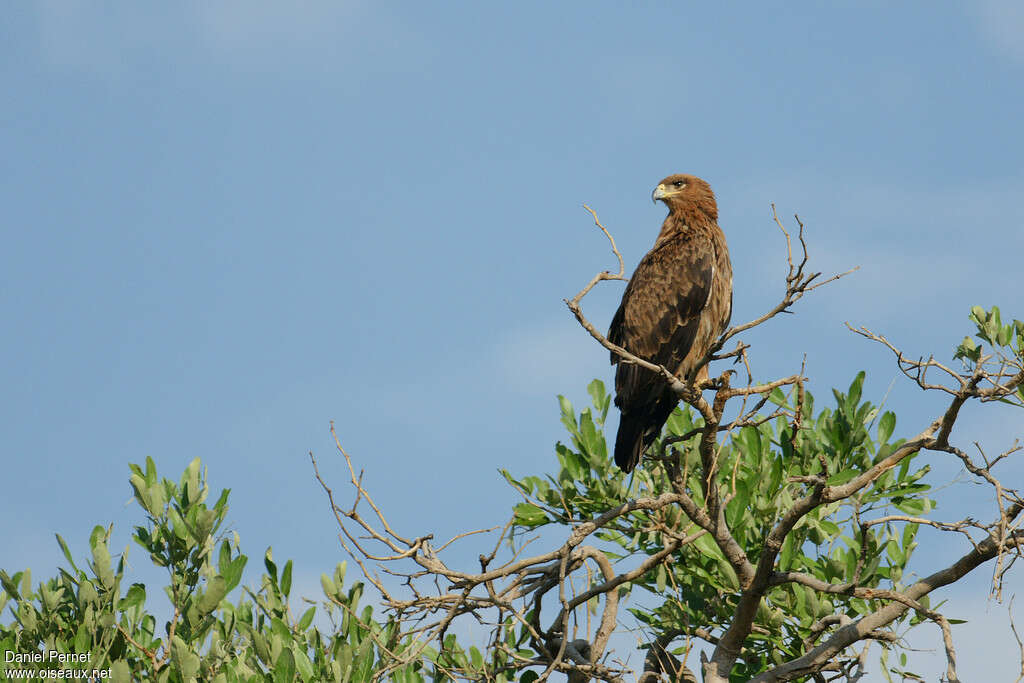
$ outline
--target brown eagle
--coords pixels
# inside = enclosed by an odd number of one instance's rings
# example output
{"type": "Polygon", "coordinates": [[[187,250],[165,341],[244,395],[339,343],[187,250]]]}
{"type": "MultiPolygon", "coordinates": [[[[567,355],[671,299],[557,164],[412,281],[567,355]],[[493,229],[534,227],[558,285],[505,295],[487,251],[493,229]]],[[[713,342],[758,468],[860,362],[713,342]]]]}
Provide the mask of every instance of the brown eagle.
{"type": "MultiPolygon", "coordinates": [[[[714,195],[708,183],[692,175],[678,174],[663,179],[652,193],[653,201],[664,201],[670,210],[653,247],[641,260],[627,286],[620,305],[611,322],[608,339],[640,358],[665,367],[682,379],[703,379],[707,377],[706,365],[697,378],[693,377],[694,368],[729,323],[732,306],[732,269],[724,235],[717,223],[717,207],[714,195]]],[[[623,363],[613,351],[610,362],[617,364],[615,404],[622,412],[614,450],[615,463],[627,473],[638,464],[644,451],[658,436],[679,400],[662,376],[631,363],[623,363]]]]}

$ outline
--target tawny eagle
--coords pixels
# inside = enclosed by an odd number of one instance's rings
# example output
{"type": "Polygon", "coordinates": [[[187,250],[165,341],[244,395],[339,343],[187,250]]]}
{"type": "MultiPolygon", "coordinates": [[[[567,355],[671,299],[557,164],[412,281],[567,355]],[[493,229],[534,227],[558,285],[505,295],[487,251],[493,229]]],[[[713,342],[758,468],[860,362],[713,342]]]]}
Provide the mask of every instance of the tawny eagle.
{"type": "MultiPolygon", "coordinates": [[[[681,379],[700,380],[707,377],[706,365],[694,378],[694,368],[729,323],[732,306],[732,269],[724,235],[717,223],[717,207],[714,195],[708,183],[692,175],[678,174],[663,179],[652,193],[653,201],[663,200],[669,211],[654,246],[639,263],[624,292],[621,303],[611,323],[608,339],[636,356],[668,369],[681,379]]],[[[631,363],[625,363],[612,351],[611,362],[617,365],[615,381],[616,392],[615,403],[622,413],[614,450],[615,463],[628,473],[638,464],[645,450],[659,435],[679,400],[662,376],[631,363]]]]}

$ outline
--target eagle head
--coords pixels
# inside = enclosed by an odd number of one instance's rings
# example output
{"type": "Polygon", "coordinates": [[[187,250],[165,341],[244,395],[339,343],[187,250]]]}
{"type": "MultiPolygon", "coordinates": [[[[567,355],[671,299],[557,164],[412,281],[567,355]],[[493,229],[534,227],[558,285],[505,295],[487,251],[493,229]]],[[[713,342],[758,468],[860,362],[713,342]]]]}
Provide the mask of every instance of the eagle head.
{"type": "Polygon", "coordinates": [[[661,180],[652,193],[652,199],[655,203],[659,200],[663,201],[668,207],[671,213],[677,213],[681,211],[689,212],[695,209],[700,209],[712,219],[717,219],[717,207],[714,195],[709,184],[701,178],[687,174],[673,174],[661,180]]]}

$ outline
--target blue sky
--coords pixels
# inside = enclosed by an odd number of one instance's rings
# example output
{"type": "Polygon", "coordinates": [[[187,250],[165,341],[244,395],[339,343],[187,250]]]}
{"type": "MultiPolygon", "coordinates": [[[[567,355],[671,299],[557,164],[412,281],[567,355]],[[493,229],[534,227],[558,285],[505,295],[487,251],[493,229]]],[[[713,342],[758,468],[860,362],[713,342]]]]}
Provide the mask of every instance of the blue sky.
{"type": "MultiPolygon", "coordinates": [[[[715,187],[736,273],[734,321],[755,317],[781,295],[784,252],[768,206],[804,218],[815,269],[861,271],[801,302],[796,313],[747,335],[762,379],[796,371],[804,354],[820,402],[864,368],[876,403],[894,378],[891,357],[843,329],[844,320],[882,332],[910,353],[950,357],[972,304],[999,304],[1008,316],[1023,318],[1024,9],[1003,0],[968,3],[811,3],[719,9],[686,3],[436,4],[191,2],[160,6],[126,3],[46,2],[5,4],[0,25],[0,202],[4,214],[0,270],[0,406],[3,431],[3,518],[1,567],[48,574],[62,561],[52,535],[60,531],[82,555],[92,525],[114,521],[123,546],[137,517],[127,484],[128,464],[152,456],[162,474],[176,478],[191,458],[202,456],[214,488],[232,487],[232,523],[255,560],[267,545],[296,562],[296,576],[316,594],[317,577],[342,559],[327,506],[315,485],[305,453],[314,450],[339,488],[345,474],[331,454],[330,419],[398,529],[440,536],[503,520],[515,499],[495,470],[532,474],[552,470],[559,427],[556,393],[583,404],[588,380],[612,376],[606,356],[574,323],[562,302],[613,259],[580,204],[592,205],[616,237],[630,270],[652,243],[665,211],[648,200],[654,183],[671,172],[695,172],[715,187]]],[[[985,658],[980,644],[1010,643],[1003,606],[985,602],[985,573],[945,593],[971,624],[958,627],[963,677],[1015,672],[1017,662],[985,658]]],[[[958,437],[1000,451],[1024,433],[1020,414],[988,406],[966,411],[958,437]]],[[[941,404],[898,379],[888,400],[906,433],[919,430],[941,404]]],[[[611,283],[586,299],[586,311],[599,327],[607,325],[622,288],[611,283]]],[[[991,501],[977,487],[958,485],[956,513],[990,517],[991,501]]],[[[922,549],[922,573],[962,551],[945,544],[922,549]]],[[[931,681],[944,666],[938,653],[917,653],[931,681]]],[[[1004,482],[1021,482],[1020,462],[1006,465],[1004,482]]],[[[915,646],[936,648],[940,639],[923,630],[915,646]]],[[[932,454],[938,473],[958,469],[932,454]]]]}

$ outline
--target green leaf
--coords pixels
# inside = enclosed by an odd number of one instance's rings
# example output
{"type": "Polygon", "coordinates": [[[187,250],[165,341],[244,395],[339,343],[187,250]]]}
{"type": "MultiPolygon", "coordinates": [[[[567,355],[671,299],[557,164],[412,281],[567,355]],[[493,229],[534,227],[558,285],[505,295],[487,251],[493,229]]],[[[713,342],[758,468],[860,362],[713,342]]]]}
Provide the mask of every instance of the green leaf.
{"type": "Polygon", "coordinates": [[[272,553],[272,547],[268,547],[265,554],[264,563],[268,574],[274,583],[277,584],[278,582],[277,565],[273,562],[272,553]]]}
{"type": "Polygon", "coordinates": [[[74,652],[83,653],[90,650],[92,641],[91,630],[83,622],[78,628],[74,640],[74,652]]]}
{"type": "Polygon", "coordinates": [[[1009,325],[1000,326],[998,332],[996,340],[1000,346],[1005,346],[1009,345],[1013,335],[1013,327],[1009,325]]]}
{"type": "Polygon", "coordinates": [[[664,592],[667,584],[667,575],[664,563],[657,565],[655,575],[656,587],[659,594],[664,592]]]}
{"type": "Polygon", "coordinates": [[[716,559],[722,557],[721,552],[717,545],[710,535],[711,534],[702,534],[694,540],[693,545],[704,555],[716,559]]]}
{"type": "Polygon", "coordinates": [[[182,493],[183,504],[189,505],[201,501],[202,496],[201,491],[200,473],[201,463],[200,458],[196,457],[187,466],[182,476],[180,486],[182,493]]]}
{"type": "Polygon", "coordinates": [[[38,620],[37,613],[33,605],[28,602],[23,601],[19,603],[17,613],[17,619],[21,624],[25,631],[34,631],[38,625],[38,620]]]}
{"type": "Polygon", "coordinates": [[[342,561],[336,566],[334,574],[334,584],[337,588],[340,591],[344,584],[347,568],[347,561],[342,561]]]}
{"type": "Polygon", "coordinates": [[[134,496],[139,503],[145,510],[151,514],[157,514],[154,510],[151,498],[149,494],[149,488],[145,481],[144,477],[140,474],[132,474],[129,481],[134,491],[134,496]]]}
{"type": "Polygon", "coordinates": [[[827,520],[822,520],[820,523],[820,528],[830,539],[838,536],[840,532],[840,527],[834,522],[827,520]]]}
{"type": "Polygon", "coordinates": [[[899,545],[895,539],[890,539],[886,544],[886,552],[892,564],[897,566],[901,566],[905,564],[906,558],[899,545]]]}
{"type": "Polygon", "coordinates": [[[724,557],[719,557],[717,561],[719,578],[722,585],[729,591],[735,591],[739,589],[739,581],[734,569],[724,557]]]}
{"type": "Polygon", "coordinates": [[[855,478],[860,473],[857,469],[846,469],[835,474],[828,478],[827,485],[832,486],[836,486],[841,485],[855,478]]]}
{"type": "Polygon", "coordinates": [[[247,556],[240,555],[227,565],[226,569],[220,573],[224,578],[228,592],[234,589],[240,582],[242,574],[247,563],[247,556]]]}
{"type": "Polygon", "coordinates": [[[144,603],[146,598],[146,594],[145,585],[140,583],[133,583],[127,592],[124,598],[121,599],[118,604],[118,609],[123,611],[144,603]]]}
{"type": "Polygon", "coordinates": [[[200,599],[196,607],[202,615],[208,614],[216,609],[227,593],[227,583],[222,576],[216,576],[209,581],[205,592],[200,599]]]}
{"type": "Polygon", "coordinates": [[[330,577],[325,573],[321,573],[321,586],[326,598],[334,597],[338,591],[338,589],[333,583],[330,577]]]}
{"type": "Polygon", "coordinates": [[[360,645],[356,652],[353,664],[355,668],[355,672],[352,681],[369,681],[371,677],[370,674],[372,670],[374,661],[374,652],[372,639],[366,638],[360,645]]]}
{"type": "Polygon", "coordinates": [[[561,413],[561,420],[571,435],[576,435],[577,431],[577,427],[575,419],[575,413],[572,404],[568,399],[561,395],[558,396],[561,413]]]}
{"type": "Polygon", "coordinates": [[[312,606],[303,614],[298,623],[298,630],[304,631],[308,629],[315,615],[316,607],[312,606]]]}
{"type": "Polygon", "coordinates": [[[963,341],[958,345],[953,358],[962,359],[967,359],[977,361],[980,357],[981,349],[971,337],[964,337],[963,341]]]}
{"type": "Polygon", "coordinates": [[[895,504],[898,509],[910,515],[919,515],[927,511],[930,507],[928,499],[922,499],[906,498],[895,504]]]}
{"type": "Polygon", "coordinates": [[[848,413],[852,413],[854,409],[860,402],[863,384],[866,376],[866,372],[862,370],[857,375],[850,386],[845,405],[848,413]]]}
{"type": "Polygon", "coordinates": [[[286,563],[282,572],[281,581],[281,590],[286,598],[290,595],[290,593],[292,582],[292,560],[288,560],[286,563]]]}
{"type": "Polygon", "coordinates": [[[292,648],[292,652],[296,667],[303,680],[308,681],[313,680],[315,672],[313,664],[299,643],[293,643],[292,648]]]}
{"type": "Polygon", "coordinates": [[[741,449],[749,456],[756,457],[761,453],[761,438],[759,430],[750,426],[742,428],[739,434],[738,443],[741,449]]]}
{"type": "Polygon", "coordinates": [[[883,415],[879,422],[877,433],[879,443],[886,443],[892,434],[896,423],[896,417],[894,413],[890,411],[886,411],[883,415]]]}
{"type": "Polygon", "coordinates": [[[795,551],[794,533],[790,533],[784,540],[779,556],[778,565],[780,570],[788,570],[791,566],[792,559],[795,551]]]}
{"type": "Polygon", "coordinates": [[[540,508],[533,504],[524,502],[513,507],[514,515],[517,525],[528,527],[532,527],[542,525],[548,521],[546,513],[540,508]]]}
{"type": "Polygon", "coordinates": [[[274,664],[273,677],[274,683],[294,683],[296,671],[296,665],[294,656],[290,648],[284,648],[281,652],[274,664]]]}
{"type": "Polygon", "coordinates": [[[858,555],[855,549],[851,549],[843,553],[845,561],[845,575],[848,580],[852,579],[856,571],[856,564],[858,559],[858,555]]]}
{"type": "Polygon", "coordinates": [[[587,390],[592,400],[595,409],[601,413],[606,412],[610,398],[603,382],[599,379],[595,379],[588,385],[587,390]]]}
{"type": "Polygon", "coordinates": [[[132,673],[127,662],[124,660],[113,661],[110,667],[111,675],[110,677],[113,683],[132,683],[132,673]]]}
{"type": "Polygon", "coordinates": [[[219,512],[226,513],[228,508],[227,505],[227,501],[230,493],[230,489],[223,489],[217,501],[213,508],[219,512]]]}
{"type": "Polygon", "coordinates": [[[77,572],[79,571],[73,560],[69,549],[67,544],[59,533],[55,535],[58,543],[65,557],[68,561],[71,567],[77,572]]]}
{"type": "Polygon", "coordinates": [[[91,539],[91,544],[93,560],[93,569],[101,583],[106,588],[113,588],[114,575],[111,566],[111,556],[107,547],[105,533],[102,527],[97,526],[94,530],[91,539]]]}
{"type": "Polygon", "coordinates": [[[198,655],[187,646],[184,640],[177,635],[175,635],[172,641],[172,654],[181,671],[182,677],[186,680],[196,675],[200,668],[200,661],[198,655]]]}
{"type": "Polygon", "coordinates": [[[4,571],[0,569],[0,585],[11,599],[20,600],[20,594],[16,585],[17,582],[20,577],[17,573],[13,579],[4,571]]]}
{"type": "MultiPolygon", "coordinates": [[[[586,453],[595,465],[605,462],[607,458],[607,451],[603,435],[597,428],[593,419],[589,408],[580,415],[580,435],[582,444],[586,453]]],[[[575,478],[582,479],[589,473],[589,463],[587,463],[584,470],[575,478]]]]}
{"type": "Polygon", "coordinates": [[[909,523],[904,526],[902,536],[902,545],[905,553],[909,553],[909,551],[919,528],[919,524],[915,523],[909,523]]]}
{"type": "MultiPolygon", "coordinates": [[[[735,534],[742,527],[742,522],[749,511],[750,495],[750,485],[745,481],[738,481],[736,488],[736,495],[734,499],[730,501],[726,509],[727,522],[735,534]]],[[[758,482],[755,486],[759,486],[758,482]]]]}
{"type": "Polygon", "coordinates": [[[231,560],[231,547],[229,541],[225,540],[221,543],[218,559],[218,569],[221,574],[223,574],[228,570],[231,560]]]}
{"type": "Polygon", "coordinates": [[[96,602],[98,599],[98,594],[92,582],[88,580],[84,580],[80,582],[78,591],[79,601],[84,604],[88,604],[96,602]]]}

